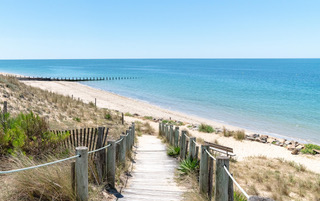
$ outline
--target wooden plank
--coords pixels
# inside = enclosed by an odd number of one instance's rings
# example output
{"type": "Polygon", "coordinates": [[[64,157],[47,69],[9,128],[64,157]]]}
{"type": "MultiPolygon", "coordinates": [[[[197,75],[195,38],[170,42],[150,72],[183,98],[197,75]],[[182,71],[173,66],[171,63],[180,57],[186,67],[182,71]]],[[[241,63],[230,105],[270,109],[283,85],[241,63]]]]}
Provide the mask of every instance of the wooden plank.
{"type": "Polygon", "coordinates": [[[76,147],[80,146],[79,145],[79,132],[77,128],[76,130],[76,147]]]}
{"type": "Polygon", "coordinates": [[[73,142],[73,147],[76,147],[76,141],[75,130],[72,130],[73,142]]]}
{"type": "Polygon", "coordinates": [[[92,149],[93,135],[93,128],[91,128],[91,132],[89,132],[90,134],[89,149],[89,151],[90,151],[94,150],[92,149]]]}
{"type": "Polygon", "coordinates": [[[106,128],[108,129],[104,129],[106,130],[103,142],[103,146],[106,146],[106,142],[109,130],[109,128],[106,128]]]}
{"type": "Polygon", "coordinates": [[[90,132],[90,128],[86,128],[85,131],[86,129],[86,139],[85,146],[88,147],[89,146],[88,142],[89,144],[90,132]]]}
{"type": "Polygon", "coordinates": [[[79,144],[80,142],[79,146],[83,146],[82,141],[83,141],[82,138],[82,130],[84,129],[80,128],[79,133],[80,131],[80,137],[79,144]]]}
{"type": "Polygon", "coordinates": [[[83,141],[82,146],[86,146],[86,128],[84,128],[83,131],[83,141]]]}
{"type": "Polygon", "coordinates": [[[223,150],[229,152],[233,153],[233,148],[220,145],[212,143],[205,141],[205,143],[215,148],[223,150]]]}

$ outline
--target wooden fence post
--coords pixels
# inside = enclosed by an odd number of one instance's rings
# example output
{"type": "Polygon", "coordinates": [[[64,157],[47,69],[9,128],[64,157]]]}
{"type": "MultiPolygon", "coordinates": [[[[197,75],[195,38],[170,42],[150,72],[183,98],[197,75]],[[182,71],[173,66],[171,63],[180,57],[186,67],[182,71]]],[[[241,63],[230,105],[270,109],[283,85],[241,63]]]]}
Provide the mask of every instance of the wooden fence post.
{"type": "Polygon", "coordinates": [[[97,99],[95,97],[95,108],[97,105],[97,99]]]}
{"type": "Polygon", "coordinates": [[[115,188],[115,181],[116,163],[116,146],[115,141],[108,141],[108,145],[109,143],[111,146],[107,148],[107,181],[109,185],[111,188],[115,188]]]}
{"type": "Polygon", "coordinates": [[[206,194],[208,191],[208,153],[207,155],[206,150],[208,150],[209,145],[201,145],[201,151],[200,168],[199,179],[200,193],[206,194]]]}
{"type": "Polygon", "coordinates": [[[189,152],[188,157],[192,160],[196,159],[195,158],[195,154],[196,150],[195,151],[196,144],[193,142],[196,142],[196,138],[194,137],[190,137],[189,142],[189,152]]]}
{"type": "Polygon", "coordinates": [[[7,109],[7,101],[4,101],[3,112],[3,114],[6,114],[8,112],[7,109]]]}
{"type": "Polygon", "coordinates": [[[174,146],[177,147],[179,146],[179,142],[178,144],[179,140],[179,127],[175,127],[174,142],[174,146]]]}
{"type": "MultiPolygon", "coordinates": [[[[234,192],[233,185],[233,181],[229,176],[228,191],[228,201],[234,201],[234,192]]],[[[233,176],[233,174],[230,175],[233,176]]]]}
{"type": "Polygon", "coordinates": [[[213,200],[212,199],[213,183],[213,158],[209,157],[209,167],[208,165],[209,170],[208,185],[208,195],[209,201],[213,200]]]}
{"type": "Polygon", "coordinates": [[[132,126],[132,148],[134,146],[135,138],[135,124],[133,121],[132,126]]]}
{"type": "Polygon", "coordinates": [[[164,129],[164,123],[162,123],[162,129],[161,127],[162,135],[163,136],[164,136],[164,132],[165,134],[164,129]]]}
{"type": "Polygon", "coordinates": [[[228,170],[229,170],[229,157],[222,156],[218,156],[216,159],[215,181],[215,201],[227,201],[228,199],[228,189],[229,177],[224,168],[225,165],[228,170]]]}
{"type": "MultiPolygon", "coordinates": [[[[104,182],[103,181],[106,175],[106,151],[105,149],[96,153],[97,158],[96,159],[96,164],[98,176],[100,182],[104,182]]],[[[103,145],[103,132],[104,128],[103,127],[99,127],[98,130],[98,136],[96,145],[96,149],[99,148],[101,148],[103,145]]]]}
{"type": "Polygon", "coordinates": [[[168,126],[169,125],[165,124],[165,134],[166,140],[168,143],[168,126]]]}
{"type": "Polygon", "coordinates": [[[158,133],[160,137],[162,135],[161,128],[162,125],[161,124],[163,123],[159,122],[159,133],[158,133]]]}
{"type": "Polygon", "coordinates": [[[119,160],[120,164],[124,165],[122,166],[125,167],[125,163],[126,149],[126,135],[120,135],[120,139],[121,139],[123,140],[119,143],[120,147],[120,155],[119,160]]]}
{"type": "Polygon", "coordinates": [[[76,182],[76,194],[77,200],[82,201],[87,201],[88,199],[88,148],[86,147],[77,147],[76,150],[76,154],[81,156],[76,158],[75,170],[76,182]]]}
{"type": "Polygon", "coordinates": [[[170,136],[169,141],[170,139],[170,145],[172,145],[173,147],[174,143],[174,138],[173,125],[170,125],[170,136]]]}
{"type": "Polygon", "coordinates": [[[128,153],[130,149],[130,131],[128,130],[126,130],[126,139],[125,137],[126,141],[126,152],[128,153]]]}
{"type": "Polygon", "coordinates": [[[124,113],[122,113],[122,119],[121,117],[122,123],[123,126],[124,124],[124,113]]]}
{"type": "Polygon", "coordinates": [[[186,137],[185,135],[186,131],[182,131],[181,137],[180,140],[181,138],[180,153],[180,159],[183,160],[186,158],[186,137]]]}
{"type": "Polygon", "coordinates": [[[129,150],[131,150],[132,146],[132,128],[130,125],[129,130],[129,136],[128,134],[129,138],[129,150]]]}

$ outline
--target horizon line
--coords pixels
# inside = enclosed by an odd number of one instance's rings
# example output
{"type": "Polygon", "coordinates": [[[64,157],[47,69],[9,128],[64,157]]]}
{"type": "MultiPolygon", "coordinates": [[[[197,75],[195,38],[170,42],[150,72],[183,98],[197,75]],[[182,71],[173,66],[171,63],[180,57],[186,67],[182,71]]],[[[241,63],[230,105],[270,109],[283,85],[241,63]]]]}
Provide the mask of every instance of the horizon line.
{"type": "Polygon", "coordinates": [[[11,60],[140,60],[138,59],[145,60],[150,59],[154,60],[159,59],[197,59],[320,59],[320,57],[316,58],[310,57],[303,57],[299,58],[287,57],[276,58],[278,57],[258,58],[250,58],[252,57],[244,58],[239,58],[235,57],[233,58],[53,58],[37,59],[33,58],[15,59],[0,59],[0,61],[11,60]]]}

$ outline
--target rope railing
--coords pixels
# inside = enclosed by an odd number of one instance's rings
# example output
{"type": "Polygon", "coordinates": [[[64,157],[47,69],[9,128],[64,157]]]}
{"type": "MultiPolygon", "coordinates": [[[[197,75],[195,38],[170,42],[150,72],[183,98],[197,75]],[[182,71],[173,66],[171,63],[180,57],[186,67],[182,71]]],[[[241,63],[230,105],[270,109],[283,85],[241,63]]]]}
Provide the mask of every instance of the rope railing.
{"type": "Polygon", "coordinates": [[[190,137],[186,134],[184,134],[186,138],[190,139],[190,137]]]}
{"type": "Polygon", "coordinates": [[[46,166],[51,165],[62,162],[76,158],[82,156],[80,155],[77,155],[67,158],[51,162],[47,163],[34,166],[18,169],[5,171],[0,171],[0,174],[6,174],[18,172],[28,170],[37,168],[46,166]]]}
{"type": "Polygon", "coordinates": [[[119,139],[119,140],[115,142],[117,144],[121,142],[124,138],[123,138],[119,139]]]}
{"type": "Polygon", "coordinates": [[[89,154],[100,151],[107,148],[111,146],[111,144],[109,144],[105,146],[95,150],[89,151],[88,154],[89,154]]]}
{"type": "Polygon", "coordinates": [[[213,155],[212,156],[208,150],[205,150],[208,155],[215,161],[216,161],[216,159],[213,155]]]}
{"type": "Polygon", "coordinates": [[[193,142],[196,146],[200,146],[200,144],[198,144],[194,139],[193,142]]]}
{"type": "Polygon", "coordinates": [[[248,200],[249,198],[249,196],[244,190],[236,181],[233,177],[228,170],[226,166],[224,166],[224,168],[226,172],[232,180],[240,190],[246,197],[248,200]]]}

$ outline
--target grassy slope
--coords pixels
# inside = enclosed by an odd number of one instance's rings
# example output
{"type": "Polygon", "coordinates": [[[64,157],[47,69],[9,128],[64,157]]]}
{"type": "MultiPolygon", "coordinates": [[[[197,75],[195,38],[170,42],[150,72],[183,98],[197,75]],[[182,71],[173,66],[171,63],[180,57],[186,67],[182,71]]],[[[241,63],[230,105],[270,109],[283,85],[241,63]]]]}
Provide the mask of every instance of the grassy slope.
{"type": "MultiPolygon", "coordinates": [[[[8,111],[13,117],[21,112],[26,113],[32,111],[36,114],[47,119],[52,130],[58,130],[78,128],[105,126],[110,128],[108,138],[118,139],[120,135],[129,125],[121,125],[121,115],[116,111],[105,109],[96,108],[93,103],[86,104],[81,101],[74,100],[70,97],[63,96],[26,85],[13,78],[0,76],[0,103],[1,109],[4,101],[8,101],[8,111]]],[[[0,175],[0,182],[4,185],[0,185],[0,200],[33,200],[29,195],[31,191],[34,197],[44,196],[43,193],[52,192],[50,196],[53,197],[57,196],[56,200],[68,200],[73,198],[70,194],[70,164],[67,162],[51,166],[48,168],[42,168],[9,175],[0,175]],[[39,193],[33,189],[40,189],[39,193]]],[[[32,161],[28,157],[20,156],[17,158],[2,159],[0,169],[11,169],[40,164],[47,161],[32,161]]],[[[101,192],[102,187],[90,184],[90,200],[100,200],[104,197],[101,192]]],[[[56,160],[58,156],[49,156],[48,161],[56,160]]]]}

